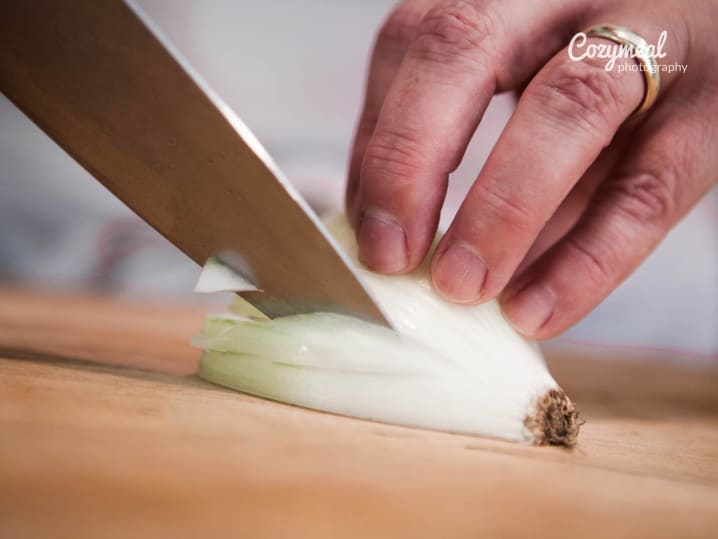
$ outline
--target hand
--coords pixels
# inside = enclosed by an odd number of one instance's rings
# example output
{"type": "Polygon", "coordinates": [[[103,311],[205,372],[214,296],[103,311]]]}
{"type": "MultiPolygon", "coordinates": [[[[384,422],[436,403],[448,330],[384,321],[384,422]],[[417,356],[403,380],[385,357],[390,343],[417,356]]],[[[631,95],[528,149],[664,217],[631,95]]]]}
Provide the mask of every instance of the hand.
{"type": "MultiPolygon", "coordinates": [[[[637,0],[626,2],[603,0],[547,0],[539,3],[516,0],[406,0],[395,9],[381,30],[374,49],[365,102],[354,143],[347,192],[347,210],[357,231],[361,261],[381,273],[407,273],[425,258],[435,234],[449,175],[458,165],[491,97],[499,91],[522,90],[514,113],[433,256],[430,267],[435,288],[453,302],[473,304],[500,296],[505,314],[520,332],[535,338],[553,337],[581,319],[638,266],[668,231],[709,189],[718,174],[718,1],[637,0]],[[654,45],[663,30],[668,31],[661,66],[681,64],[687,71],[662,71],[659,99],[652,108],[637,118],[625,122],[644,98],[645,81],[634,59],[620,59],[611,71],[604,70],[606,59],[571,60],[566,47],[575,33],[600,22],[626,26],[654,45]]],[[[588,43],[612,44],[598,38],[588,43]]]]}

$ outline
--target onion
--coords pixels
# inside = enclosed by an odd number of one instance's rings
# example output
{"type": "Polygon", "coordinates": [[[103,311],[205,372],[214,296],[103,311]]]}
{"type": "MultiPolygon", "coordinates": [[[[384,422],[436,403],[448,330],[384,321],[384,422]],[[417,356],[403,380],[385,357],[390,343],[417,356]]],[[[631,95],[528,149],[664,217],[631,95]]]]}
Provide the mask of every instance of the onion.
{"type": "MultiPolygon", "coordinates": [[[[202,378],[243,392],[291,404],[354,417],[414,427],[492,437],[537,444],[575,445],[580,423],[575,407],[551,376],[538,347],[522,338],[504,319],[496,300],[476,306],[461,306],[444,301],[432,290],[426,262],[409,275],[383,276],[366,270],[357,262],[357,247],[352,229],[344,216],[335,217],[325,224],[356,266],[357,272],[397,331],[356,318],[332,313],[312,313],[269,319],[253,316],[239,297],[228,314],[208,316],[202,332],[192,341],[203,350],[199,373],[202,378]]],[[[204,271],[204,288],[213,279],[204,271]]],[[[226,274],[220,281],[226,285],[226,274]]]]}

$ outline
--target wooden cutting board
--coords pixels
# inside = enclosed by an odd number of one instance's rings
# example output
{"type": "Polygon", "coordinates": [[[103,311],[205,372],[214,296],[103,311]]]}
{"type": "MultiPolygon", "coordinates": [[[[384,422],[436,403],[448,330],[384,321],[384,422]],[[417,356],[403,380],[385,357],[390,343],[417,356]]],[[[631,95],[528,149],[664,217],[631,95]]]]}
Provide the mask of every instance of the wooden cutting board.
{"type": "Polygon", "coordinates": [[[205,383],[193,376],[199,355],[187,342],[200,325],[203,313],[196,308],[159,306],[92,297],[61,296],[0,289],[0,538],[270,537],[275,538],[459,538],[500,537],[661,538],[718,537],[718,372],[615,359],[551,358],[552,370],[587,418],[576,450],[527,447],[493,440],[412,430],[318,413],[242,395],[205,383]]]}

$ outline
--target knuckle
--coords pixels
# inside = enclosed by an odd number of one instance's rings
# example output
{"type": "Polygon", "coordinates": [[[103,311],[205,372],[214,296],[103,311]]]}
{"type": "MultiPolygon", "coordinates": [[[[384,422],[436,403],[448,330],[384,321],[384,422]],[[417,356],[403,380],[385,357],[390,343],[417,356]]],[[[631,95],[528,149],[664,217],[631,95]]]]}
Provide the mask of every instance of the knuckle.
{"type": "Polygon", "coordinates": [[[661,172],[643,172],[609,182],[606,187],[609,191],[611,199],[621,211],[633,220],[646,224],[664,227],[672,223],[676,216],[677,208],[677,187],[676,175],[670,167],[662,167],[661,172]]]}
{"type": "Polygon", "coordinates": [[[534,214],[529,206],[517,197],[514,197],[497,189],[484,189],[481,195],[481,207],[483,207],[483,211],[489,210],[501,223],[502,227],[507,227],[513,232],[519,234],[523,234],[530,231],[534,218],[534,214]]]}
{"type": "Polygon", "coordinates": [[[406,2],[397,7],[389,16],[382,26],[379,32],[376,43],[376,51],[380,53],[405,50],[414,37],[417,28],[424,14],[425,13],[410,2],[406,2]]]}
{"type": "Polygon", "coordinates": [[[370,181],[375,178],[385,179],[390,178],[394,184],[410,183],[419,174],[425,164],[425,153],[421,148],[418,137],[415,133],[396,130],[390,131],[382,130],[376,132],[367,146],[364,156],[362,167],[362,178],[368,178],[370,181]]]}
{"type": "Polygon", "coordinates": [[[424,18],[418,28],[412,52],[416,56],[422,60],[441,64],[452,63],[458,60],[467,60],[474,64],[483,65],[486,61],[485,57],[496,53],[491,44],[500,31],[498,18],[487,4],[481,8],[474,2],[463,0],[453,0],[441,4],[432,9],[424,18]]]}
{"type": "Polygon", "coordinates": [[[594,242],[590,248],[586,246],[574,237],[569,234],[564,241],[564,246],[569,252],[572,258],[577,262],[579,270],[583,278],[587,279],[592,288],[600,289],[613,282],[615,273],[613,259],[612,255],[606,250],[601,251],[594,242]]]}
{"type": "Polygon", "coordinates": [[[612,137],[613,131],[623,119],[621,115],[621,98],[617,80],[600,66],[585,62],[564,62],[548,69],[534,89],[534,93],[543,109],[557,118],[571,128],[583,127],[595,134],[603,134],[607,145],[612,137]]]}

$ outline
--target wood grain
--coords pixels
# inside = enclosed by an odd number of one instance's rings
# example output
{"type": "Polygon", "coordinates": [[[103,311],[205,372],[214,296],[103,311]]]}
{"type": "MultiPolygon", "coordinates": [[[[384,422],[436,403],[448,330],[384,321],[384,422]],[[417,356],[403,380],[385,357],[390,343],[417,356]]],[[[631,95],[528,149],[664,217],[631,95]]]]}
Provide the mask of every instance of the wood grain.
{"type": "Polygon", "coordinates": [[[394,427],[309,411],[242,395],[203,382],[192,375],[199,355],[187,342],[204,315],[196,308],[127,303],[107,298],[66,296],[0,289],[0,537],[348,537],[718,537],[718,375],[713,371],[615,359],[551,358],[552,369],[587,417],[577,449],[533,448],[498,441],[394,427]]]}

